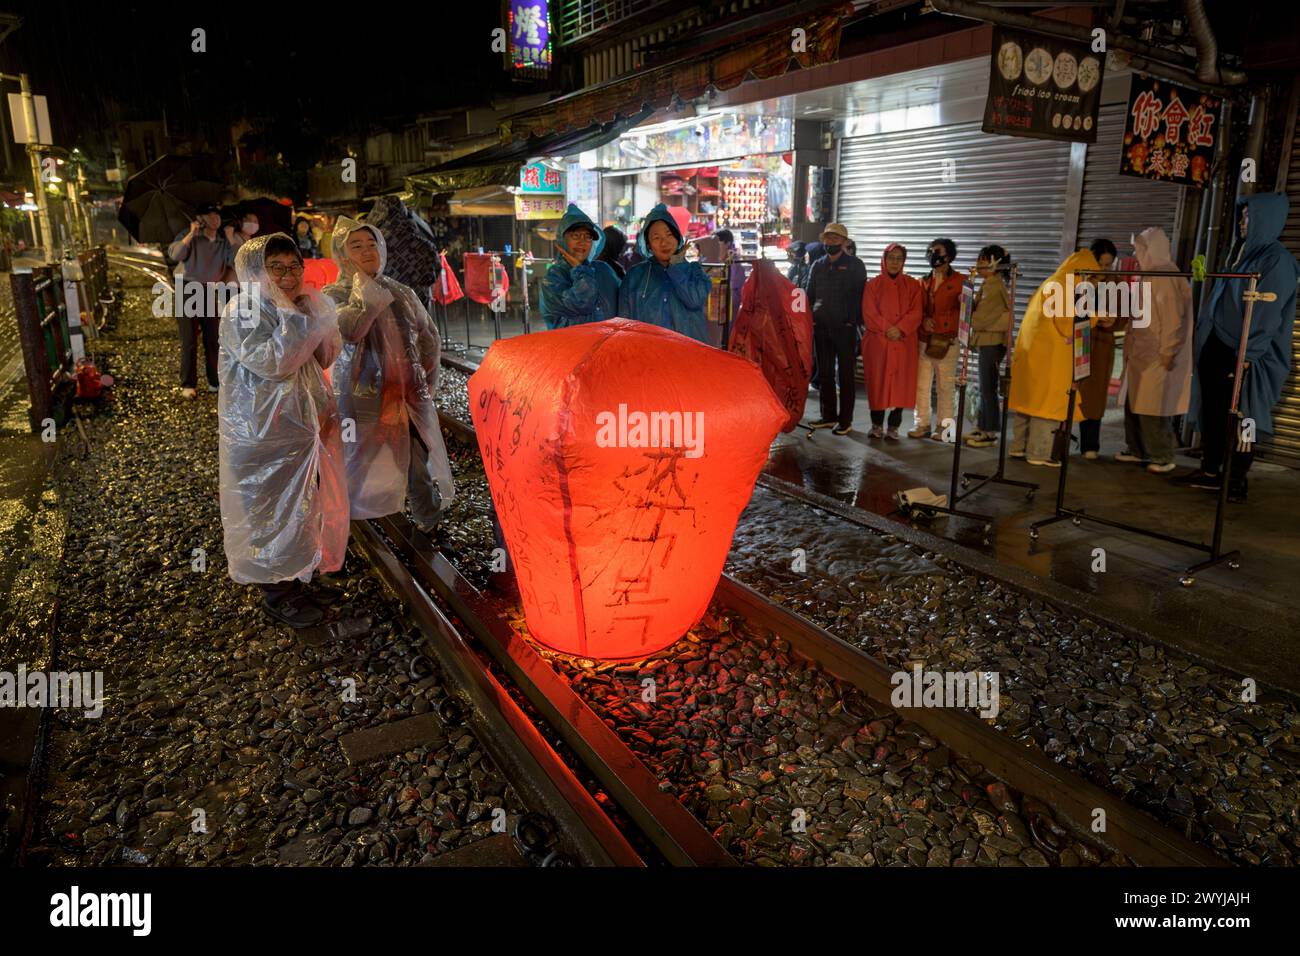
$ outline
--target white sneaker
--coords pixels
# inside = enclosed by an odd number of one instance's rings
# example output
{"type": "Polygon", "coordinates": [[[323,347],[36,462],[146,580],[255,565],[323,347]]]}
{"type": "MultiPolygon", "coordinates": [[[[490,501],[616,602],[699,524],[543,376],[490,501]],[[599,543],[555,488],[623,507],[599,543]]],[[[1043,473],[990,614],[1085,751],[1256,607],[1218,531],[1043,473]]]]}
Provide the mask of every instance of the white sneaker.
{"type": "Polygon", "coordinates": [[[188,399],[193,399],[196,397],[197,393],[196,389],[191,387],[183,387],[181,390],[182,397],[188,399]]]}
{"type": "Polygon", "coordinates": [[[1019,459],[1026,459],[1026,452],[1024,451],[1009,450],[1008,453],[1009,457],[1019,459]]]}
{"type": "Polygon", "coordinates": [[[1089,450],[1083,453],[1083,457],[1088,460],[1095,460],[1099,457],[1096,451],[1089,450]]]}
{"type": "Polygon", "coordinates": [[[1177,467],[1173,461],[1164,463],[1154,463],[1148,464],[1146,470],[1151,473],[1158,474],[1162,474],[1167,473],[1173,470],[1177,467]]]}
{"type": "Polygon", "coordinates": [[[1062,464],[1058,461],[1050,459],[1037,459],[1027,458],[1027,463],[1031,465],[1055,468],[1060,468],[1062,464]]]}
{"type": "Polygon", "coordinates": [[[1147,460],[1136,455],[1132,454],[1127,451],[1122,451],[1114,455],[1114,460],[1119,462],[1136,463],[1141,463],[1147,460]]]}

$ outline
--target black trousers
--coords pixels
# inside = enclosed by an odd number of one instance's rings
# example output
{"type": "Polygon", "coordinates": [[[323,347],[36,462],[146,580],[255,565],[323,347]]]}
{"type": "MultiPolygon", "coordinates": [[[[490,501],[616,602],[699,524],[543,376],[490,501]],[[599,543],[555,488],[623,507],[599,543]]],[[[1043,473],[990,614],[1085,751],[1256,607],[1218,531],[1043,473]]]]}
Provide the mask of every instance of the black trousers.
{"type": "MultiPolygon", "coordinates": [[[[1212,332],[1202,348],[1197,367],[1201,401],[1199,424],[1202,446],[1202,469],[1217,474],[1222,468],[1230,409],[1237,355],[1235,349],[1225,344],[1212,332]]],[[[1253,452],[1233,451],[1230,477],[1245,477],[1253,461],[1253,452]]]]}
{"type": "Polygon", "coordinates": [[[836,420],[839,425],[847,427],[852,424],[856,392],[854,374],[857,355],[857,336],[853,324],[814,323],[814,344],[818,362],[820,407],[820,419],[825,420],[836,420]],[[837,379],[839,390],[837,403],[837,379]]]}
{"type": "MultiPolygon", "coordinates": [[[[903,408],[895,408],[888,411],[888,427],[897,429],[901,425],[903,412],[903,408]]],[[[885,423],[886,417],[886,411],[882,409],[881,410],[873,409],[870,412],[870,416],[873,426],[880,427],[885,423]]]]}
{"type": "Polygon", "coordinates": [[[202,338],[207,383],[215,388],[218,384],[219,318],[196,318],[183,316],[178,319],[180,342],[180,374],[182,387],[197,388],[197,359],[198,339],[202,338]]]}
{"type": "Polygon", "coordinates": [[[1100,443],[1101,419],[1084,419],[1079,421],[1080,441],[1080,452],[1086,452],[1091,451],[1100,452],[1100,443]]]}

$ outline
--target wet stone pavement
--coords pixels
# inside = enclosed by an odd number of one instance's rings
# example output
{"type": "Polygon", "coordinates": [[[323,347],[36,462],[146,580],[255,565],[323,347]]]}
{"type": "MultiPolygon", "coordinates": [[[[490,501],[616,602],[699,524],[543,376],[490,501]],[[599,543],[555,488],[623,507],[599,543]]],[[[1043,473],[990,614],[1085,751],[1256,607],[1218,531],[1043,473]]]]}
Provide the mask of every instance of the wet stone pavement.
{"type": "Polygon", "coordinates": [[[149,316],[147,285],[132,280],[119,329],[106,344],[119,395],[115,408],[85,422],[93,452],[82,460],[79,441],[61,440],[58,478],[70,525],[60,580],[62,669],[103,672],[106,702],[101,718],[55,710],[48,757],[50,770],[30,862],[39,865],[418,864],[491,835],[492,809],[504,806],[510,820],[526,810],[471,733],[448,725],[421,747],[362,766],[348,766],[338,742],[346,734],[437,709],[446,692],[433,666],[420,654],[415,633],[362,560],[350,553],[335,601],[343,628],[294,633],[265,619],[253,590],[230,582],[222,554],[216,483],[215,395],[184,404],[175,389],[176,329],[149,316]],[[369,628],[345,623],[369,617],[369,628]]]}
{"type": "MultiPolygon", "coordinates": [[[[1236,863],[1291,865],[1300,853],[1300,750],[1297,742],[1298,711],[1291,698],[1265,695],[1253,702],[1244,701],[1241,681],[1155,643],[1140,641],[970,571],[948,558],[758,487],[740,519],[726,570],[740,580],[896,668],[998,672],[1002,699],[994,725],[1236,863]],[[806,567],[793,571],[794,548],[805,550],[806,567]]],[[[485,582],[492,538],[463,529],[456,544],[466,576],[485,582]]],[[[473,454],[457,451],[465,509],[486,507],[486,482],[473,454]]],[[[467,413],[462,374],[444,368],[438,396],[444,410],[458,417],[467,413]]],[[[609,696],[606,706],[622,717],[640,692],[639,676],[609,696]]],[[[719,755],[685,750],[669,759],[691,766],[702,758],[706,774],[719,755]]],[[[834,747],[837,728],[807,730],[834,747]]],[[[670,655],[689,654],[700,638],[688,636],[670,655]]],[[[649,732],[645,747],[660,748],[660,737],[649,732]]],[[[906,753],[910,747],[890,743],[892,753],[906,753]]],[[[682,794],[690,806],[695,792],[682,794]]]]}

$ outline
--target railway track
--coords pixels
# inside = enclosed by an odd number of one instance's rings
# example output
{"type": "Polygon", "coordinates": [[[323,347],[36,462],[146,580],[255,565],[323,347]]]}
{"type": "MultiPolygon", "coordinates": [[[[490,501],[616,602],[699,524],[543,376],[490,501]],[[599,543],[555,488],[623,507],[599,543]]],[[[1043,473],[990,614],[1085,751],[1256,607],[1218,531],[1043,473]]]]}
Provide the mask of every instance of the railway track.
{"type": "MultiPolygon", "coordinates": [[[[1002,735],[973,714],[952,708],[890,706],[893,668],[724,574],[708,615],[728,644],[727,661],[741,661],[740,682],[756,689],[755,701],[771,688],[774,660],[825,692],[826,709],[838,715],[830,728],[803,714],[803,744],[775,754],[767,731],[733,726],[727,743],[702,739],[684,755],[662,745],[663,736],[617,719],[632,705],[644,673],[680,675],[677,647],[640,664],[602,665],[565,658],[533,643],[512,600],[474,587],[454,561],[399,516],[356,524],[356,541],[420,622],[430,649],[459,688],[482,739],[495,741],[494,757],[533,805],[546,808],[575,861],[615,865],[733,865],[742,862],[772,863],[778,846],[795,846],[780,862],[850,861],[872,836],[871,820],[901,822],[917,803],[938,829],[956,816],[952,835],[971,830],[959,862],[992,863],[992,857],[970,854],[969,839],[1004,847],[1019,833],[1029,850],[1073,847],[1084,862],[1112,861],[1155,866],[1224,866],[1225,860],[1038,752],[1002,735]],[[816,790],[790,785],[790,800],[754,789],[775,766],[794,781],[833,782],[837,797],[821,810],[793,805],[816,790]],[[755,844],[737,838],[734,822],[755,819],[767,816],[758,857],[744,861],[726,845],[739,846],[749,855],[755,844]],[[960,799],[930,800],[914,781],[943,778],[960,799]],[[807,852],[808,833],[784,821],[787,812],[836,820],[812,828],[813,851],[807,852]],[[850,731],[836,748],[825,739],[846,729],[850,731]],[[1092,823],[1104,815],[1104,832],[1093,832],[1092,823]],[[612,705],[601,689],[616,684],[612,705]]],[[[916,856],[926,844],[911,828],[925,826],[914,813],[907,821],[909,843],[868,854],[876,863],[950,863],[956,852],[916,856]]],[[[443,413],[443,425],[453,440],[476,452],[472,427],[443,413]]],[[[766,713],[783,702],[775,696],[754,706],[766,713]]],[[[468,362],[447,362],[471,372],[468,362]]]]}

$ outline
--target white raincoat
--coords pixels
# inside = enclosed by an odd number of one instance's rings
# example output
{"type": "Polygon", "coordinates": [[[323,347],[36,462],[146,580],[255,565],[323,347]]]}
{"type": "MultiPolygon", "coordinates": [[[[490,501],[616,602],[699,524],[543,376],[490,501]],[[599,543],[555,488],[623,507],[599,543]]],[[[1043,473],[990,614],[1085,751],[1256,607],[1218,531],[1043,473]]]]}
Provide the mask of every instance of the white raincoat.
{"type": "Polygon", "coordinates": [[[219,495],[229,576],[241,584],[266,584],[294,579],[309,580],[314,569],[333,571],[342,567],[349,529],[346,481],[337,407],[324,372],[342,348],[333,304],[312,289],[304,287],[311,315],[287,299],[267,274],[264,260],[269,234],[245,242],[234,257],[242,293],[224,308],[219,333],[219,495]]]}
{"type": "Polygon", "coordinates": [[[381,231],[356,220],[339,216],[332,238],[332,254],[340,267],[340,280],[322,291],[336,302],[344,347],[331,375],[342,419],[355,421],[355,440],[344,443],[352,519],[379,517],[402,512],[407,493],[411,451],[410,428],[413,424],[428,451],[426,479],[417,470],[410,480],[433,480],[443,508],[454,496],[454,483],[434,400],[441,349],[435,326],[411,288],[382,274],[387,254],[381,231]],[[359,270],[347,259],[347,236],[364,227],[374,234],[381,259],[378,276],[359,276],[359,270]]]}
{"type": "MultiPolygon", "coordinates": [[[[1125,390],[1128,406],[1134,414],[1165,417],[1183,414],[1188,411],[1191,390],[1193,309],[1191,285],[1186,278],[1141,275],[1141,281],[1147,283],[1150,324],[1143,328],[1131,322],[1124,338],[1125,390]],[[1172,358],[1172,369],[1166,369],[1164,362],[1172,358]]],[[[1172,260],[1169,239],[1161,229],[1152,227],[1139,234],[1134,241],[1138,262],[1143,270],[1178,271],[1172,260]]]]}

